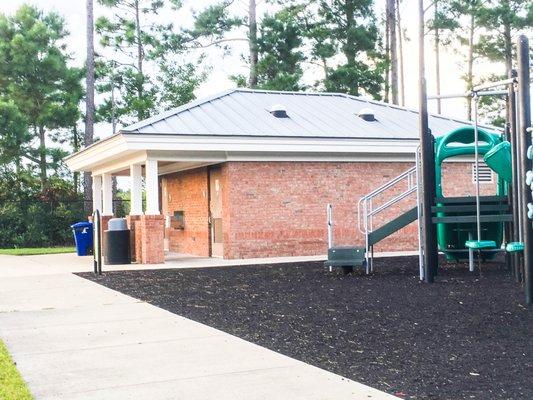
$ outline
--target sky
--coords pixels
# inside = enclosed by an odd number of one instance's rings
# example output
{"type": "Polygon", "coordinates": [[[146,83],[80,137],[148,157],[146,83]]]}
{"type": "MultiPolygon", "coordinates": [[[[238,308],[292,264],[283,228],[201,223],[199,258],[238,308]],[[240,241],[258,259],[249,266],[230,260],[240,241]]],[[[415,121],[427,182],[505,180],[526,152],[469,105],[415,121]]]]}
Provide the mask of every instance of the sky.
{"type": "MultiPolygon", "coordinates": [[[[56,11],[66,19],[70,35],[67,45],[77,65],[81,65],[85,58],[85,34],[86,30],[85,13],[85,0],[0,0],[0,13],[11,14],[24,3],[29,3],[47,11],[56,11]]],[[[406,39],[404,43],[405,75],[405,88],[406,107],[418,108],[418,49],[417,0],[404,0],[401,5],[402,23],[406,30],[406,39]]],[[[235,87],[234,83],[228,79],[228,76],[241,73],[248,74],[241,56],[244,51],[243,45],[236,42],[233,54],[222,58],[222,51],[215,48],[208,49],[206,62],[211,71],[208,78],[195,93],[198,98],[211,95],[235,87]]],[[[461,75],[465,70],[464,56],[456,53],[452,45],[441,50],[441,81],[442,93],[461,93],[465,91],[461,75]]],[[[429,37],[426,41],[426,74],[429,94],[435,93],[435,66],[431,40],[429,37]]],[[[464,99],[443,100],[443,115],[461,119],[466,119],[466,109],[464,99]]],[[[186,24],[192,22],[192,11],[204,8],[214,0],[184,0],[184,7],[177,18],[186,24]]],[[[485,62],[476,64],[476,73],[483,75],[504,73],[504,65],[485,62]]],[[[95,128],[96,135],[102,138],[111,134],[109,124],[101,124],[95,128]]],[[[109,10],[104,8],[95,0],[95,19],[102,15],[109,15],[109,10]]],[[[235,6],[244,9],[246,5],[246,0],[236,0],[235,6]]],[[[266,6],[264,1],[258,1],[258,16],[266,6]]],[[[303,77],[312,82],[314,73],[311,69],[303,77]]],[[[430,112],[436,112],[436,103],[429,101],[430,112]]],[[[377,13],[382,13],[380,3],[385,1],[377,0],[377,13]]]]}

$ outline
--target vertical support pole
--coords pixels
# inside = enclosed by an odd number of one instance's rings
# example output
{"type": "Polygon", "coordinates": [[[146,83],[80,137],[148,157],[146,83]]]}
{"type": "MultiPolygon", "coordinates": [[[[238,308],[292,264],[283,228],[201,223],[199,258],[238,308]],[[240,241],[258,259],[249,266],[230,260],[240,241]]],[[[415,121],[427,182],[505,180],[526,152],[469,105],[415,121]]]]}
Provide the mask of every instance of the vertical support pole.
{"type": "Polygon", "coordinates": [[[104,173],[102,176],[102,196],[103,200],[102,215],[107,216],[113,215],[113,200],[112,177],[111,173],[104,173]]]}
{"type": "Polygon", "coordinates": [[[93,213],[93,243],[94,248],[93,252],[94,256],[94,273],[101,276],[102,270],[102,245],[101,240],[102,236],[101,231],[101,217],[100,213],[97,208],[93,213]]]}
{"type": "MultiPolygon", "coordinates": [[[[471,248],[468,249],[469,261],[469,271],[472,272],[474,271],[474,250],[471,248]]],[[[472,240],[472,234],[469,230],[468,235],[468,240],[472,240]]]]}
{"type": "Polygon", "coordinates": [[[146,161],[146,167],[145,171],[146,175],[146,215],[160,215],[159,206],[159,192],[158,169],[158,164],[157,160],[152,160],[150,159],[146,161]]]}
{"type": "MultiPolygon", "coordinates": [[[[507,102],[508,106],[508,115],[507,119],[512,158],[512,169],[511,200],[511,208],[513,216],[512,231],[512,241],[520,242],[520,212],[519,170],[519,146],[517,134],[516,107],[516,101],[515,88],[512,83],[508,88],[507,102]]],[[[515,278],[518,282],[520,279],[520,254],[516,252],[511,255],[513,261],[512,265],[515,278]]],[[[517,74],[515,70],[511,70],[509,78],[516,78],[517,74]]]]}
{"type": "Polygon", "coordinates": [[[416,181],[417,189],[416,193],[417,215],[418,241],[419,259],[419,276],[420,280],[423,280],[425,275],[424,268],[423,236],[422,224],[421,197],[421,191],[422,187],[420,179],[421,179],[420,168],[420,158],[419,154],[420,150],[420,146],[418,146],[416,150],[415,156],[416,170],[416,181]]]}
{"type": "MultiPolygon", "coordinates": [[[[529,45],[527,37],[521,34],[517,41],[518,59],[518,104],[519,116],[518,120],[519,124],[519,133],[521,145],[520,164],[521,169],[520,172],[524,183],[526,172],[532,170],[532,161],[527,158],[527,150],[532,143],[531,134],[527,131],[531,124],[530,74],[529,71],[529,45]]],[[[523,223],[524,261],[524,284],[526,304],[531,304],[533,299],[533,228],[532,221],[527,218],[527,213],[526,208],[528,203],[532,202],[532,193],[531,188],[523,183],[520,188],[522,200],[523,223]]]]}
{"type": "Polygon", "coordinates": [[[134,164],[130,166],[130,215],[140,215],[143,213],[142,204],[142,166],[139,164],[134,164]]]}
{"type": "Polygon", "coordinates": [[[332,206],[331,204],[327,204],[327,219],[328,239],[328,249],[333,247],[333,221],[332,210],[332,206]]]}
{"type": "Polygon", "coordinates": [[[427,103],[427,95],[425,73],[425,63],[424,40],[425,27],[424,18],[424,0],[418,0],[419,12],[419,116],[419,120],[421,155],[421,166],[422,172],[421,176],[422,190],[422,219],[421,223],[424,234],[424,280],[428,283],[432,283],[438,267],[437,263],[438,259],[436,233],[436,226],[432,223],[431,212],[431,208],[435,194],[435,173],[434,152],[432,136],[429,130],[427,103]]]}
{"type": "MultiPolygon", "coordinates": [[[[509,89],[505,98],[506,112],[506,122],[504,134],[505,141],[511,142],[510,121],[509,91],[509,89]]],[[[507,243],[515,241],[513,238],[513,221],[504,223],[504,241],[506,247],[507,243]]],[[[506,265],[513,275],[516,267],[514,253],[505,252],[506,265]]],[[[504,182],[504,187],[506,188],[507,200],[510,208],[511,214],[513,209],[512,207],[513,201],[513,191],[510,183],[504,182]]],[[[511,173],[513,168],[512,163],[512,148],[511,151],[511,173]]],[[[500,182],[503,179],[499,178],[500,182]]]]}
{"type": "Polygon", "coordinates": [[[96,210],[101,210],[102,208],[102,177],[100,176],[93,176],[92,179],[93,207],[93,212],[96,210]]]}
{"type": "MultiPolygon", "coordinates": [[[[327,204],[327,220],[328,240],[328,252],[329,254],[329,249],[332,248],[333,244],[333,221],[332,210],[332,206],[331,204],[327,204]]],[[[330,264],[329,268],[329,272],[332,272],[332,267],[330,264]]]]}

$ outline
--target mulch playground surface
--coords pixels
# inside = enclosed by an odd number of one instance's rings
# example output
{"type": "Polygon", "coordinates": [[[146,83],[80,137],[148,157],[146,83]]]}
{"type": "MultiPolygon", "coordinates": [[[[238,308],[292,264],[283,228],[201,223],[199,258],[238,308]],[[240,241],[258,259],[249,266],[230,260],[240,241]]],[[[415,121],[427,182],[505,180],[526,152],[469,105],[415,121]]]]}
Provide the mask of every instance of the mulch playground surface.
{"type": "Polygon", "coordinates": [[[347,275],[327,272],[320,262],[234,267],[106,272],[100,278],[88,273],[80,275],[106,286],[191,319],[214,327],[265,347],[406,399],[490,399],[533,400],[533,310],[524,306],[523,292],[501,263],[489,263],[484,266],[482,273],[469,273],[466,266],[446,265],[433,285],[419,283],[417,257],[376,259],[374,275],[366,276],[360,271],[347,275]]]}

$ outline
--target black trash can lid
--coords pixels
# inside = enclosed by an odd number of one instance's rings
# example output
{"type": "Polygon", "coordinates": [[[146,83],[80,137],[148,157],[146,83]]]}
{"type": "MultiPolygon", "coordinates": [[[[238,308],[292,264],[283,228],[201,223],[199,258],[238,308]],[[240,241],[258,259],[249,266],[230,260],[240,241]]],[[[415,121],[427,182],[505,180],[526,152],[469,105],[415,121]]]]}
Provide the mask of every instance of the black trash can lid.
{"type": "Polygon", "coordinates": [[[74,229],[79,228],[85,228],[92,227],[92,223],[90,222],[84,221],[82,222],[78,222],[70,226],[74,229]]]}

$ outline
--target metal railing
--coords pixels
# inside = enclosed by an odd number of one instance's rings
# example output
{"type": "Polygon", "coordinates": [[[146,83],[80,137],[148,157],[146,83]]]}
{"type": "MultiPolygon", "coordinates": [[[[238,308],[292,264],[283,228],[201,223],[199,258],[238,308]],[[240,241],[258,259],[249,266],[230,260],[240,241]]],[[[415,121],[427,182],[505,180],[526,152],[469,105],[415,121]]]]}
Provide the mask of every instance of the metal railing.
{"type": "Polygon", "coordinates": [[[368,194],[360,198],[357,205],[358,213],[358,228],[360,232],[366,235],[374,230],[374,216],[387,209],[417,191],[417,167],[415,166],[402,173],[390,181],[374,190],[368,194]],[[406,188],[400,193],[394,194],[389,200],[374,208],[375,199],[380,196],[384,196],[385,192],[393,188],[395,189],[405,181],[406,188]]]}
{"type": "MultiPolygon", "coordinates": [[[[419,196],[418,189],[420,160],[419,159],[419,148],[416,149],[415,166],[414,166],[366,195],[360,198],[357,205],[358,215],[358,220],[357,222],[359,231],[365,236],[365,242],[366,260],[372,272],[373,268],[373,245],[369,245],[369,234],[375,230],[374,221],[375,216],[408,197],[412,194],[416,192],[416,205],[418,208],[418,218],[420,218],[419,196]],[[385,196],[387,192],[394,189],[395,191],[388,200],[381,204],[375,207],[376,198],[385,196]],[[399,193],[397,192],[400,185],[405,185],[403,190],[399,193]]],[[[422,255],[421,240],[421,232],[419,227],[419,251],[422,255]]]]}

